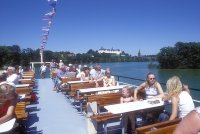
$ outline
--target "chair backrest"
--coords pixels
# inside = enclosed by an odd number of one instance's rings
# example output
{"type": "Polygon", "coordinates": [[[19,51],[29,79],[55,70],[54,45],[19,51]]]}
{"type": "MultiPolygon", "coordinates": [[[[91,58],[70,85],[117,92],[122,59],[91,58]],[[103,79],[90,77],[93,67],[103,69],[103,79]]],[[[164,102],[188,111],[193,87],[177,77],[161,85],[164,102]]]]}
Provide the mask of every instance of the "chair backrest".
{"type": "Polygon", "coordinates": [[[66,77],[73,78],[77,77],[76,76],[76,72],[68,72],[66,77]]]}
{"type": "Polygon", "coordinates": [[[165,121],[157,123],[150,125],[145,126],[137,128],[136,129],[136,133],[139,134],[143,134],[145,132],[149,131],[153,128],[158,128],[156,129],[161,128],[172,125],[177,124],[182,120],[178,118],[177,119],[165,121]]]}
{"type": "Polygon", "coordinates": [[[172,134],[175,129],[177,125],[178,124],[173,124],[175,125],[171,125],[164,127],[160,128],[150,131],[143,133],[146,134],[172,134]]]}
{"type": "Polygon", "coordinates": [[[32,87],[25,87],[21,88],[16,88],[16,90],[15,90],[17,94],[30,94],[32,91],[32,87]]]}
{"type": "Polygon", "coordinates": [[[57,72],[55,71],[53,71],[51,72],[52,78],[56,78],[57,74],[57,72]]]}
{"type": "Polygon", "coordinates": [[[62,82],[65,83],[67,83],[69,81],[79,81],[80,79],[81,78],[71,77],[64,77],[66,78],[62,78],[62,82]]]}

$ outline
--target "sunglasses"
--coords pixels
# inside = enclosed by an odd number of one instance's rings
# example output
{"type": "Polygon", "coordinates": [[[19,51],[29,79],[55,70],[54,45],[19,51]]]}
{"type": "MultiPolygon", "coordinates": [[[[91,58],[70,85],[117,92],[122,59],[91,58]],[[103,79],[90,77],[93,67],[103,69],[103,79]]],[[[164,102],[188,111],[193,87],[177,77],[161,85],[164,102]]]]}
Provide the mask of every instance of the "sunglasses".
{"type": "Polygon", "coordinates": [[[155,78],[149,78],[149,80],[155,80],[155,78]]]}

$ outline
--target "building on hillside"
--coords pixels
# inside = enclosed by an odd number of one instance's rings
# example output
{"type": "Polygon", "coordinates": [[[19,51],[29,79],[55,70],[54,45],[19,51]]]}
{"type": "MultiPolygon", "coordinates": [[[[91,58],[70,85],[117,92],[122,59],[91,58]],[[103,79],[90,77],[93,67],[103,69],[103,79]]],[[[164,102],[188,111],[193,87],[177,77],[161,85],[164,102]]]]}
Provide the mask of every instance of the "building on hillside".
{"type": "Polygon", "coordinates": [[[114,54],[120,55],[122,52],[120,49],[112,49],[114,48],[110,49],[106,49],[102,47],[98,50],[98,53],[102,54],[101,53],[114,54]]]}

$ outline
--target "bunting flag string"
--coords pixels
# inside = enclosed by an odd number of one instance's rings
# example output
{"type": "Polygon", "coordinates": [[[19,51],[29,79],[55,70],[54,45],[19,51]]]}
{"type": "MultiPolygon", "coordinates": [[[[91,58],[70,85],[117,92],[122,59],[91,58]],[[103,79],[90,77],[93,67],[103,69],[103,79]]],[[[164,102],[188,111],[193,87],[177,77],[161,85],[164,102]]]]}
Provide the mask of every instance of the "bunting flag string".
{"type": "Polygon", "coordinates": [[[47,22],[47,25],[42,27],[41,30],[43,31],[42,38],[40,46],[40,54],[42,54],[45,48],[46,43],[47,45],[48,38],[52,23],[53,17],[56,13],[57,0],[47,0],[48,3],[50,7],[51,8],[49,12],[45,13],[43,17],[42,18],[43,21],[47,22]]]}

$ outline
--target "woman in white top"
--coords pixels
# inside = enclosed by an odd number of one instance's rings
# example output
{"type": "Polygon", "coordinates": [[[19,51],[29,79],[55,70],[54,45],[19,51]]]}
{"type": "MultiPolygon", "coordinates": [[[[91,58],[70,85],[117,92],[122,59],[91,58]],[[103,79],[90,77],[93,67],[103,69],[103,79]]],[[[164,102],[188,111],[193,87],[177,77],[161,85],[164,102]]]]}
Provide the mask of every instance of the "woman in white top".
{"type": "MultiPolygon", "coordinates": [[[[151,71],[150,73],[148,73],[146,77],[146,81],[144,82],[136,88],[134,90],[134,99],[135,101],[138,100],[137,96],[139,92],[140,90],[142,94],[144,92],[141,97],[144,99],[159,98],[163,98],[164,96],[163,90],[160,84],[156,79],[155,74],[154,75],[151,71]]],[[[162,113],[164,109],[164,106],[160,107],[159,107],[155,109],[149,109],[151,110],[145,109],[145,110],[140,112],[141,116],[145,115],[147,117],[142,117],[145,118],[145,122],[147,122],[144,124],[151,124],[156,122],[158,117],[159,117],[160,113],[162,113]]]]}
{"type": "Polygon", "coordinates": [[[188,87],[186,85],[182,85],[182,84],[178,76],[173,76],[168,80],[166,85],[167,87],[167,94],[168,92],[167,99],[171,99],[172,109],[171,114],[169,120],[172,120],[178,117],[181,118],[182,118],[188,114],[188,113],[194,109],[194,104],[192,98],[188,92],[188,87]]]}
{"type": "Polygon", "coordinates": [[[157,82],[154,74],[150,72],[150,73],[147,74],[146,81],[141,84],[141,85],[136,88],[135,87],[134,94],[134,99],[137,100],[137,97],[138,91],[143,91],[144,89],[145,95],[145,99],[154,98],[160,98],[164,97],[164,94],[161,86],[159,82],[157,82]]]}

